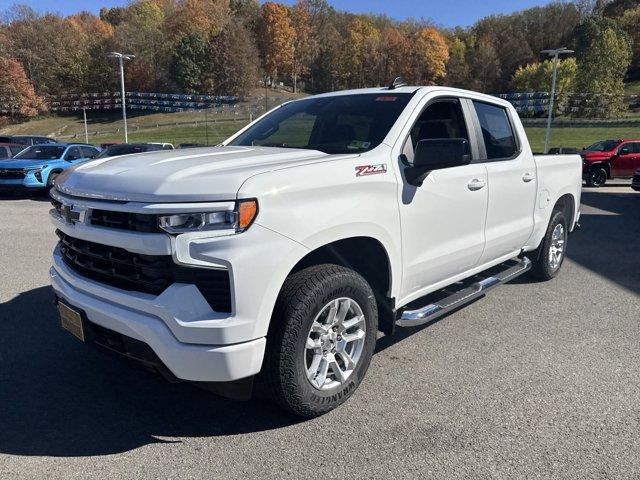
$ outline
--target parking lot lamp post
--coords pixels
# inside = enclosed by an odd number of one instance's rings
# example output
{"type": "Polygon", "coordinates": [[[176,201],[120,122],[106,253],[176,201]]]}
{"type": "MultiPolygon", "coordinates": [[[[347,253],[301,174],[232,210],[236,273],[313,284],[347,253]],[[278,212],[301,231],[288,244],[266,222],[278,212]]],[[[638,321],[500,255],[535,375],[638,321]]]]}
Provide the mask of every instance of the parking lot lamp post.
{"type": "Polygon", "coordinates": [[[553,68],[551,92],[549,102],[549,108],[545,138],[545,142],[544,153],[547,153],[549,149],[550,138],[554,104],[557,76],[558,59],[560,54],[570,54],[574,52],[562,46],[561,48],[541,51],[541,53],[553,58],[553,68]]]}
{"type": "Polygon", "coordinates": [[[124,54],[117,52],[110,52],[108,56],[119,60],[120,75],[121,85],[121,95],[122,111],[124,126],[124,133],[125,143],[128,143],[128,136],[126,115],[125,94],[124,72],[123,63],[124,60],[130,60],[136,56],[129,54],[124,54]]]}

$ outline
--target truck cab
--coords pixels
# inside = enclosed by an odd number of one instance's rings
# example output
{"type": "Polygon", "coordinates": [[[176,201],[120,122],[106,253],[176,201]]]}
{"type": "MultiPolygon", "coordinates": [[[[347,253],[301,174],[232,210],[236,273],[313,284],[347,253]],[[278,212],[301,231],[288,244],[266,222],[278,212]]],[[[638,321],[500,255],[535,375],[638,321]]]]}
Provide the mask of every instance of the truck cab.
{"type": "Polygon", "coordinates": [[[584,149],[582,153],[583,163],[583,177],[589,187],[598,187],[604,185],[608,179],[617,178],[632,178],[635,172],[640,166],[640,140],[606,140],[600,141],[584,149]]]}
{"type": "Polygon", "coordinates": [[[326,413],[349,398],[363,379],[371,359],[379,330],[392,336],[396,328],[421,325],[484,295],[491,288],[527,272],[547,281],[557,276],[565,256],[569,232],[578,224],[581,183],[581,158],[577,155],[534,156],[517,113],[509,103],[488,95],[442,87],[413,87],[395,84],[388,87],[329,93],[281,104],[216,147],[154,152],[102,159],[76,166],[60,176],[52,192],[54,208],[50,214],[59,237],[50,274],[59,307],[62,326],[80,338],[144,361],[171,379],[204,383],[227,395],[249,397],[254,383],[285,409],[307,418],[326,413]]]}

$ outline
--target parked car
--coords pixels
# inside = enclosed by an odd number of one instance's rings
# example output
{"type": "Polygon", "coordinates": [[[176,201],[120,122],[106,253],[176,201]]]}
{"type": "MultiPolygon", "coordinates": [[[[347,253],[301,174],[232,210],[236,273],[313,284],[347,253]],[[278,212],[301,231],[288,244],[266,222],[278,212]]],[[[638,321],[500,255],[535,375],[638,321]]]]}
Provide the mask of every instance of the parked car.
{"type": "Polygon", "coordinates": [[[51,187],[54,181],[59,174],[71,166],[96,157],[100,150],[94,146],[83,144],[64,144],[56,143],[54,144],[35,145],[25,148],[12,158],[0,161],[0,189],[13,191],[22,190],[36,190],[51,187]]]}
{"type": "Polygon", "coordinates": [[[587,186],[594,187],[598,187],[604,185],[608,179],[617,178],[632,178],[636,169],[640,168],[640,140],[602,140],[584,149],[582,153],[583,163],[583,178],[586,182],[587,186]]]}
{"type": "Polygon", "coordinates": [[[10,135],[8,136],[0,136],[0,143],[6,143],[17,144],[25,146],[29,146],[41,144],[58,143],[55,139],[48,137],[44,136],[24,135],[10,135]]]}
{"type": "Polygon", "coordinates": [[[548,154],[552,155],[561,154],[579,154],[579,150],[577,148],[573,147],[554,147],[549,149],[548,154]]]}
{"type": "Polygon", "coordinates": [[[172,144],[168,143],[130,143],[128,144],[115,144],[108,147],[100,153],[99,158],[104,158],[113,156],[126,155],[136,153],[140,153],[152,151],[169,150],[174,148],[172,144]]]}
{"type": "Polygon", "coordinates": [[[635,173],[635,174],[632,180],[632,189],[640,192],[640,167],[635,173]]]}
{"type": "Polygon", "coordinates": [[[218,147],[195,151],[163,151],[90,162],[60,176],[53,190],[52,220],[59,238],[50,274],[63,327],[82,340],[103,345],[155,368],[171,380],[194,381],[234,398],[249,398],[256,374],[271,398],[298,416],[313,417],[327,412],[349,399],[367,373],[379,330],[391,336],[396,328],[419,326],[484,295],[487,290],[531,270],[538,279],[549,280],[558,274],[566,253],[568,233],[578,225],[581,190],[581,159],[579,155],[533,155],[517,112],[509,102],[486,95],[452,88],[398,86],[322,94],[286,103],[241,130],[218,147]]]}
{"type": "Polygon", "coordinates": [[[0,143],[0,160],[4,159],[11,158],[17,154],[26,147],[23,145],[8,143],[0,143]]]}

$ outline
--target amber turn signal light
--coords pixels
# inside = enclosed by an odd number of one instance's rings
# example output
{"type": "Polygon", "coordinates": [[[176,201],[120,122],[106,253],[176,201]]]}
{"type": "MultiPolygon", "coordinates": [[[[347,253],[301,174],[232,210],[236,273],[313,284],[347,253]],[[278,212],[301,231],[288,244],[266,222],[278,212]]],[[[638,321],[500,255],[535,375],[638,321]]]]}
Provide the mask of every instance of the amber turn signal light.
{"type": "Polygon", "coordinates": [[[258,208],[257,202],[254,198],[249,200],[242,200],[238,202],[238,229],[243,230],[249,227],[255,218],[257,214],[258,208]]]}

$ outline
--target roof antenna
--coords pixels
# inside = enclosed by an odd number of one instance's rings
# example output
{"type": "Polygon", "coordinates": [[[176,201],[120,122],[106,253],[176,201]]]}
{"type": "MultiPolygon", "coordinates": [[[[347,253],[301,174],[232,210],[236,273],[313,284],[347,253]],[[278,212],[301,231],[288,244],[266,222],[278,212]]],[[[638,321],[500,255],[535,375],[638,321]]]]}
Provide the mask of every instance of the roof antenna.
{"type": "Polygon", "coordinates": [[[407,84],[403,77],[399,76],[393,80],[392,84],[388,86],[388,90],[393,90],[400,87],[408,85],[407,84]]]}

